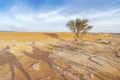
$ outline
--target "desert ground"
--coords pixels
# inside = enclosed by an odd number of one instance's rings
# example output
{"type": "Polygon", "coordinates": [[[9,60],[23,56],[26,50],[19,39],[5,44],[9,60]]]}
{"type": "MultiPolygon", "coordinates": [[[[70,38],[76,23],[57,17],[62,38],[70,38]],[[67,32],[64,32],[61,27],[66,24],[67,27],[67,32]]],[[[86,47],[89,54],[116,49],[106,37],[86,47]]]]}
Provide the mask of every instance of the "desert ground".
{"type": "Polygon", "coordinates": [[[67,33],[63,32],[59,33],[40,33],[10,32],[0,32],[0,80],[120,80],[120,34],[104,33],[91,33],[87,34],[81,38],[80,37],[79,41],[74,41],[74,35],[71,33],[67,33]]]}

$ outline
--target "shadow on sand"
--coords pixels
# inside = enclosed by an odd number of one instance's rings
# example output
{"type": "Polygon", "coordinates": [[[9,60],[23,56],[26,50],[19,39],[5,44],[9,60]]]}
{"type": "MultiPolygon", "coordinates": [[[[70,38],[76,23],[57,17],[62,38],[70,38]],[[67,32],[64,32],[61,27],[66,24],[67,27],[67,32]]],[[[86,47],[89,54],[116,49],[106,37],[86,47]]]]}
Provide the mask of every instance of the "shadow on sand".
{"type": "Polygon", "coordinates": [[[57,34],[53,33],[42,33],[45,35],[49,36],[53,38],[59,39],[59,36],[57,34]]]}
{"type": "MultiPolygon", "coordinates": [[[[22,53],[23,53],[27,56],[37,60],[41,59],[43,61],[48,64],[49,64],[50,67],[56,71],[54,72],[59,72],[55,74],[61,73],[58,71],[59,70],[55,68],[56,64],[54,62],[49,56],[49,52],[41,49],[34,46],[30,46],[33,48],[32,53],[32,54],[25,51],[22,51],[22,53]]],[[[59,75],[63,76],[62,79],[60,80],[67,80],[64,76],[65,75],[61,74],[59,75]],[[63,78],[64,78],[65,79],[63,79],[63,78]]]]}
{"type": "Polygon", "coordinates": [[[25,55],[35,59],[38,60],[40,59],[44,61],[45,62],[50,64],[52,61],[53,60],[49,58],[49,52],[45,51],[34,46],[30,46],[33,48],[32,52],[34,53],[32,54],[31,54],[25,51],[22,51],[25,55]]]}
{"type": "Polygon", "coordinates": [[[24,75],[26,79],[27,80],[32,80],[28,73],[26,72],[19,61],[16,57],[16,56],[11,53],[10,51],[10,47],[8,45],[7,47],[1,50],[0,53],[0,65],[8,64],[9,66],[9,68],[11,72],[11,80],[16,80],[15,71],[15,67],[19,69],[24,75]]]}

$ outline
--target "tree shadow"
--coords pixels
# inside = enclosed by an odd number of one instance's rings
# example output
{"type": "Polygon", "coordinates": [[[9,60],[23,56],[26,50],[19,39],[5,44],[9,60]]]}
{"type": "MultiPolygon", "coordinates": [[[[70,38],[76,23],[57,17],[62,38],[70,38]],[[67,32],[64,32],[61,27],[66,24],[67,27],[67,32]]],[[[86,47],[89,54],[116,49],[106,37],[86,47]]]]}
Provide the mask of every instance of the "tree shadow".
{"type": "MultiPolygon", "coordinates": [[[[28,52],[24,51],[21,52],[23,53],[27,56],[37,60],[41,59],[39,60],[41,60],[48,64],[56,73],[57,71],[57,74],[60,73],[58,69],[54,67],[56,67],[57,66],[51,58],[50,59],[49,52],[41,49],[34,46],[30,46],[33,48],[32,53],[32,54],[28,52]]],[[[65,79],[64,80],[66,80],[64,75],[60,74],[58,74],[64,77],[61,77],[65,79]]],[[[64,79],[60,79],[62,80],[64,79]]]]}
{"type": "Polygon", "coordinates": [[[34,46],[30,46],[33,48],[32,52],[34,53],[32,54],[31,54],[25,51],[23,51],[21,52],[25,54],[25,55],[37,60],[41,59],[42,60],[47,63],[50,64],[51,67],[51,62],[53,62],[52,59],[49,58],[49,52],[47,51],[45,51],[34,46]]]}
{"type": "Polygon", "coordinates": [[[0,53],[0,65],[8,64],[9,66],[9,68],[11,72],[11,80],[16,80],[15,71],[15,67],[19,69],[24,75],[26,79],[27,80],[32,80],[29,74],[25,71],[23,67],[15,55],[14,55],[10,52],[10,48],[8,45],[7,47],[1,50],[0,53]]]}
{"type": "Polygon", "coordinates": [[[59,36],[55,33],[42,33],[45,35],[49,36],[53,38],[59,39],[59,36]]]}

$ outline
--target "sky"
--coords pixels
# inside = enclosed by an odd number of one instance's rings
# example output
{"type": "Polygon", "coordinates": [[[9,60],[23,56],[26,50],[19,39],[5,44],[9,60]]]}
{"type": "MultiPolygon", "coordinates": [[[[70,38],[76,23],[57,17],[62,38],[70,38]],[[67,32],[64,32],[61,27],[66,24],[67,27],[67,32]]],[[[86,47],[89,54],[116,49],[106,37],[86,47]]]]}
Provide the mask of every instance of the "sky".
{"type": "Polygon", "coordinates": [[[28,32],[67,32],[71,31],[67,28],[66,24],[69,20],[78,18],[82,19],[86,18],[89,19],[89,24],[94,26],[92,30],[89,32],[105,32],[110,33],[108,32],[116,33],[120,33],[120,0],[0,0],[0,31],[9,31],[28,32]]]}

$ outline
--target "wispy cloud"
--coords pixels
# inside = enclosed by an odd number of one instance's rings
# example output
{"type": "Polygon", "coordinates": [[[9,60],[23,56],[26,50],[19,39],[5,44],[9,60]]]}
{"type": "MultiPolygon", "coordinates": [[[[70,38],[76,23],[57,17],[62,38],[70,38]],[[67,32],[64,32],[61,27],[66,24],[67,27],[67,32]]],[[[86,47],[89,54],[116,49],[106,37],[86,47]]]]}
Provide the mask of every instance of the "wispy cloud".
{"type": "Polygon", "coordinates": [[[26,10],[23,6],[22,8],[16,5],[13,5],[8,12],[9,13],[0,13],[0,30],[5,31],[23,31],[40,32],[38,31],[44,32],[49,31],[47,32],[62,31],[69,31],[69,30],[66,26],[67,21],[71,19],[80,18],[87,18],[91,21],[89,23],[92,25],[94,25],[92,32],[120,32],[120,14],[120,9],[118,8],[114,8],[103,10],[97,10],[95,9],[87,11],[66,15],[61,13],[65,12],[66,8],[64,10],[63,6],[62,8],[57,8],[57,9],[44,12],[38,12],[40,11],[35,12],[26,7],[26,10]]]}

